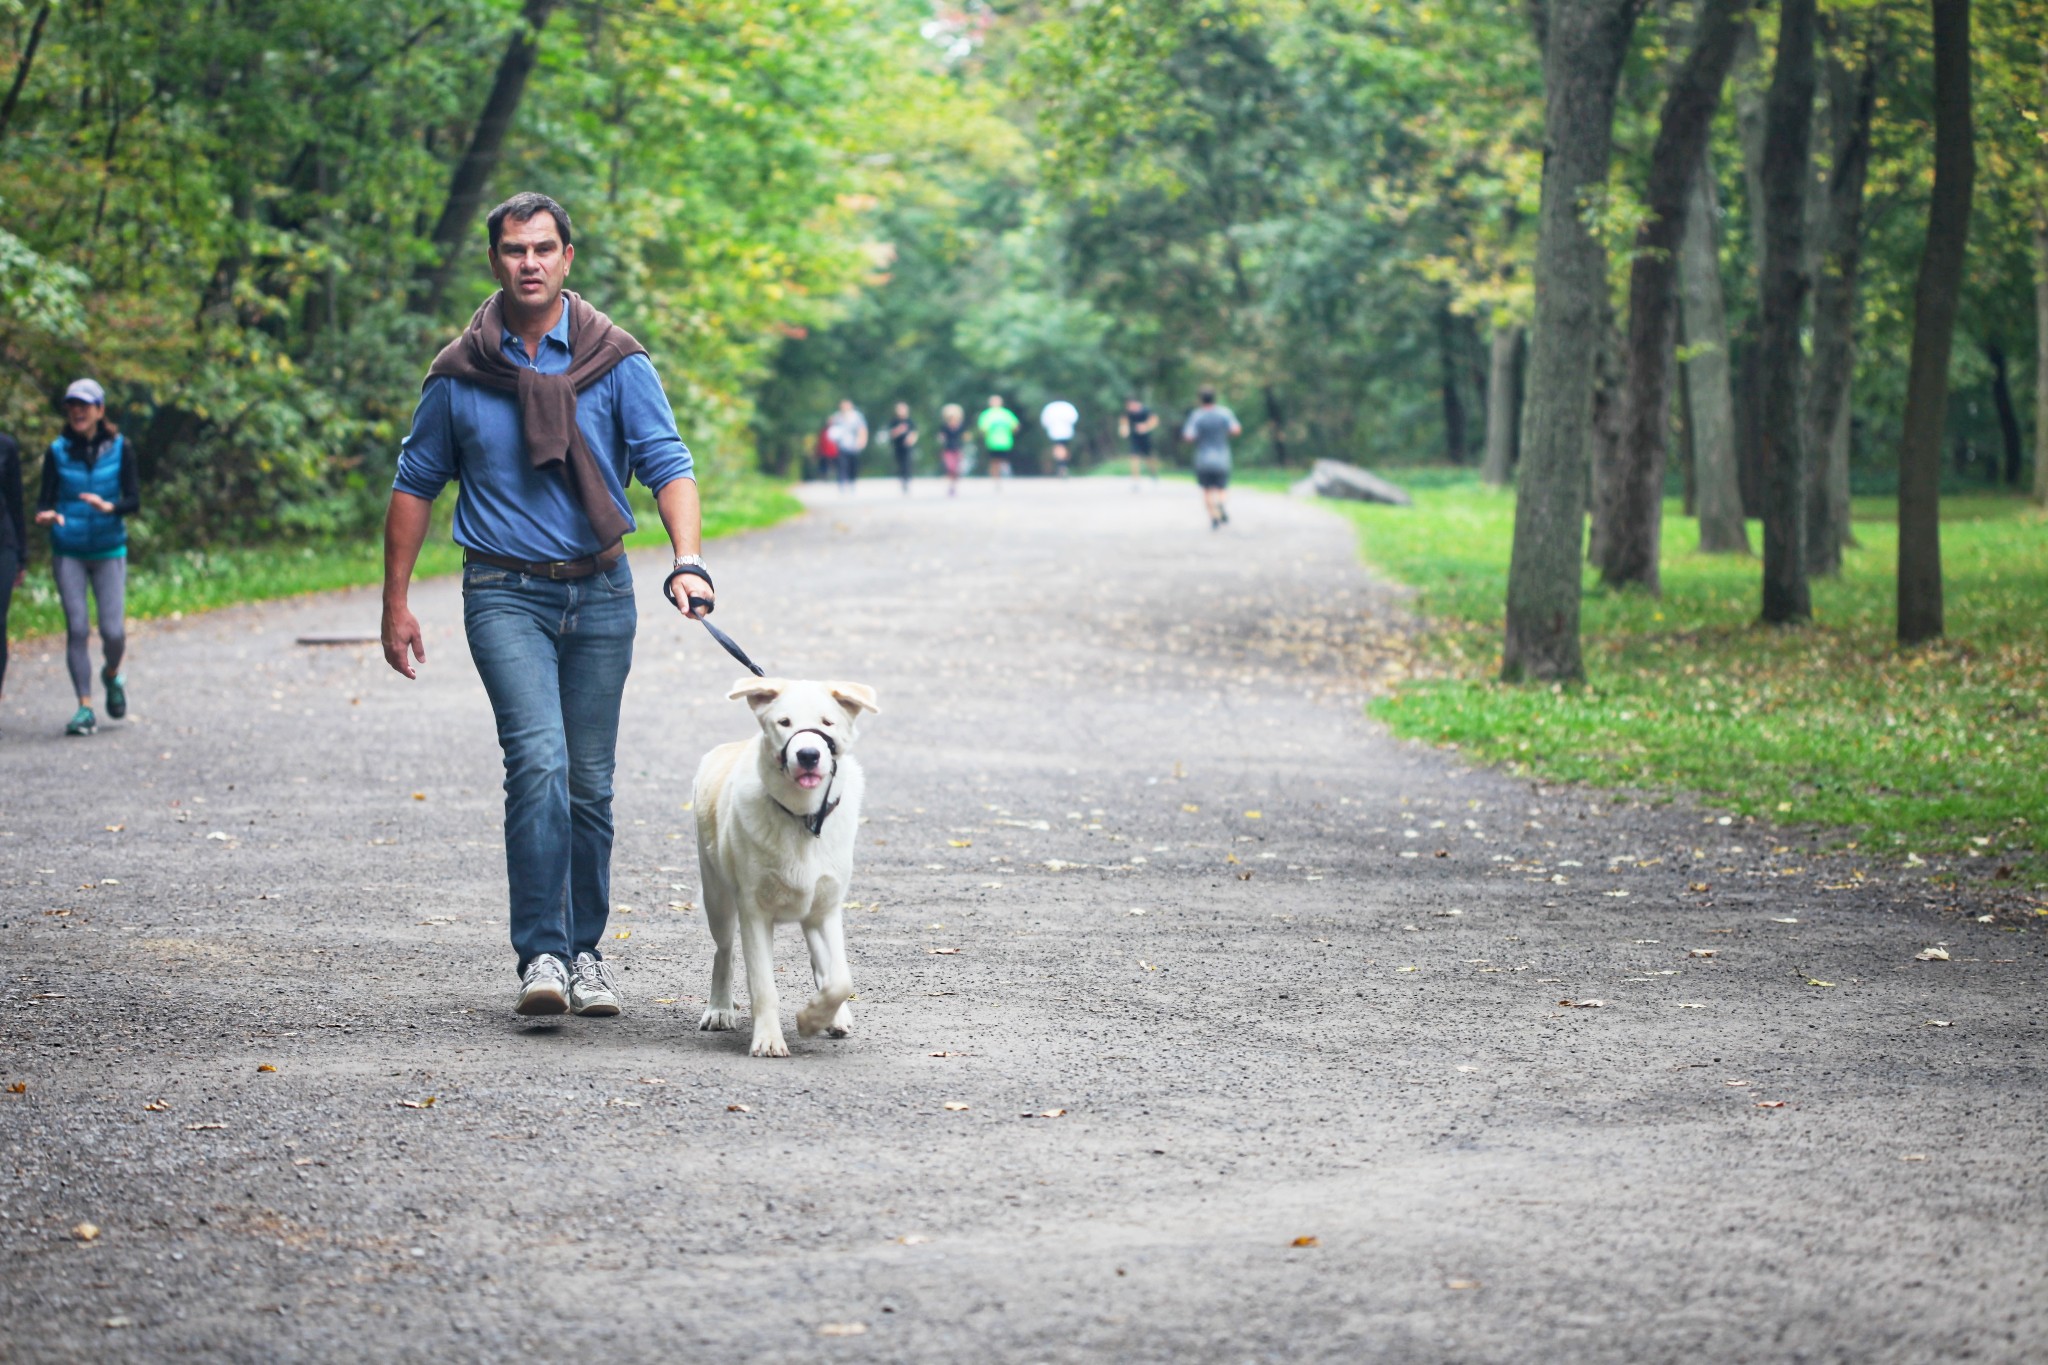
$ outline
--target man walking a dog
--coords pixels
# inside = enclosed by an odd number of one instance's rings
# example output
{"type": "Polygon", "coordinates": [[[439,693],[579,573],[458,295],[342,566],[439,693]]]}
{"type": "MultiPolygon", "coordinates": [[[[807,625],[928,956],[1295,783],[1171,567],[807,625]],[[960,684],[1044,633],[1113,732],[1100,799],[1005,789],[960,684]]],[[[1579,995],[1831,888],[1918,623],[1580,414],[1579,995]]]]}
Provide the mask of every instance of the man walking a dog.
{"type": "Polygon", "coordinates": [[[611,802],[619,712],[637,624],[633,584],[621,539],[635,527],[624,490],[629,476],[651,489],[686,583],[691,615],[707,615],[715,591],[700,554],[700,508],[692,461],[645,348],[564,285],[575,257],[569,215],[544,194],[520,193],[488,215],[488,264],[500,287],[432,363],[402,452],[387,513],[382,643],[387,663],[410,679],[426,658],[422,630],[407,604],[410,577],[428,530],[432,503],[451,478],[462,483],[452,535],[464,548],[463,607],[467,641],[495,714],[505,767],[505,837],[511,936],[521,978],[515,1009],[522,1015],[618,1015],[618,988],[599,950],[610,906],[611,802]]]}

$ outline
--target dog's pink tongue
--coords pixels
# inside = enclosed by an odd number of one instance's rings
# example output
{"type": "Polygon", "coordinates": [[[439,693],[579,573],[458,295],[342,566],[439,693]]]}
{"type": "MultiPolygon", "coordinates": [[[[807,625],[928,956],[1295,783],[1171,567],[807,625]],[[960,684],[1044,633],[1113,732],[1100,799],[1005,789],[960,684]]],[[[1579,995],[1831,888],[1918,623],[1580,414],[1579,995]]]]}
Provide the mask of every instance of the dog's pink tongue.
{"type": "Polygon", "coordinates": [[[802,772],[797,775],[795,781],[800,788],[809,789],[820,785],[822,778],[821,774],[814,772],[802,772]]]}

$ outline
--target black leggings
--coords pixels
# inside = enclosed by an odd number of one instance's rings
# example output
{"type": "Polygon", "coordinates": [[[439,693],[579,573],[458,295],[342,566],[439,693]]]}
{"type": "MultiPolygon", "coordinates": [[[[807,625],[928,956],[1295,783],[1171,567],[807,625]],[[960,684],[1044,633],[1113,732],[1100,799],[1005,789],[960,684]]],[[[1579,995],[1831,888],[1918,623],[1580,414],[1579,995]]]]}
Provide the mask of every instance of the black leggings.
{"type": "Polygon", "coordinates": [[[0,549],[0,689],[4,689],[5,677],[8,660],[7,625],[16,576],[23,563],[18,553],[11,549],[0,549]]]}

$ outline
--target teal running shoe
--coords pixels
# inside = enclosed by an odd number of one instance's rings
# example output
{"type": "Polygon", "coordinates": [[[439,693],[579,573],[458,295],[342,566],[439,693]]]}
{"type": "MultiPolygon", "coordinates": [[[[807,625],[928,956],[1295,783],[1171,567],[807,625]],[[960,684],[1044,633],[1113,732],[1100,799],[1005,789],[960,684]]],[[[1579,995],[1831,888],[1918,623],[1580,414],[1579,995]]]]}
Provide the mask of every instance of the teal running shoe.
{"type": "Polygon", "coordinates": [[[102,676],[106,692],[106,709],[111,719],[123,719],[127,712],[127,700],[125,692],[125,676],[103,672],[102,676]]]}
{"type": "Polygon", "coordinates": [[[89,736],[96,733],[96,720],[92,709],[87,706],[80,706],[65,728],[66,736],[89,736]]]}

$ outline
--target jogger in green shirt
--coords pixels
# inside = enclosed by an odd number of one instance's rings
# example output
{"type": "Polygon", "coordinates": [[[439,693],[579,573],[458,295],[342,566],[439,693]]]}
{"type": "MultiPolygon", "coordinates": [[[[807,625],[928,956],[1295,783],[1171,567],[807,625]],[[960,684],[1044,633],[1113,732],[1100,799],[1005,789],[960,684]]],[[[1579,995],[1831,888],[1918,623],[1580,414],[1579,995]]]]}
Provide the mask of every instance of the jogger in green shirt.
{"type": "Polygon", "coordinates": [[[989,397],[987,406],[977,419],[977,425],[989,456],[990,476],[999,481],[1010,473],[1010,456],[1015,444],[1016,434],[1021,426],[1021,419],[1004,405],[1000,394],[989,397]]]}

